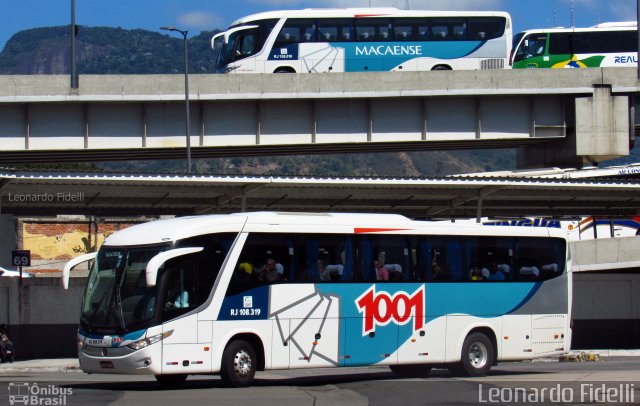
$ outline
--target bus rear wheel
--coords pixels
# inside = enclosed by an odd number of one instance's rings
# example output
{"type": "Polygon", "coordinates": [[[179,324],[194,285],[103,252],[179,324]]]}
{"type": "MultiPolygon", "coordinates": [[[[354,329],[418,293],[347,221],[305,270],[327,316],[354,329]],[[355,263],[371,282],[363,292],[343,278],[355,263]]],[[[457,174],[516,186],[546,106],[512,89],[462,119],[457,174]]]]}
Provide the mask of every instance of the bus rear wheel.
{"type": "Polygon", "coordinates": [[[474,377],[486,376],[494,363],[495,352],[491,340],[483,333],[476,332],[467,336],[462,347],[461,358],[461,362],[450,367],[450,371],[455,375],[474,377]]]}
{"type": "Polygon", "coordinates": [[[172,374],[170,375],[155,375],[157,382],[164,387],[171,388],[177,388],[183,385],[187,378],[187,374],[172,374]]]}
{"type": "Polygon", "coordinates": [[[278,68],[273,72],[276,73],[295,73],[295,71],[293,69],[289,68],[278,68]]]}
{"type": "Polygon", "coordinates": [[[228,385],[234,387],[246,387],[250,385],[254,378],[256,370],[257,360],[255,351],[251,345],[243,340],[237,340],[230,343],[225,349],[222,356],[221,375],[223,382],[228,385]]]}
{"type": "Polygon", "coordinates": [[[447,71],[452,70],[451,67],[450,67],[446,65],[437,65],[431,69],[433,70],[431,71],[447,71]]]}
{"type": "Polygon", "coordinates": [[[428,375],[432,368],[428,365],[420,364],[413,364],[411,365],[393,365],[389,366],[390,370],[395,374],[400,377],[424,377],[428,375]]]}

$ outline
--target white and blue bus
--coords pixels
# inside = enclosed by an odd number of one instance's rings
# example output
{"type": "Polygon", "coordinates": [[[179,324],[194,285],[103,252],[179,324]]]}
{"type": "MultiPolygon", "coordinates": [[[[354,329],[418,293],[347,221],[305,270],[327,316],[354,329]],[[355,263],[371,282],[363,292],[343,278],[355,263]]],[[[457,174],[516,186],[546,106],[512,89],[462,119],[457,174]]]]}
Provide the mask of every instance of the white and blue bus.
{"type": "Polygon", "coordinates": [[[406,10],[391,8],[363,8],[359,9],[313,9],[264,12],[244,17],[232,23],[228,30],[214,36],[211,41],[216,57],[216,70],[220,73],[286,73],[331,72],[461,70],[500,69],[507,67],[512,44],[512,25],[510,15],[505,12],[449,12],[406,10]]]}
{"type": "Polygon", "coordinates": [[[270,213],[266,212],[176,218],[137,225],[109,236],[97,252],[74,259],[65,266],[63,283],[68,286],[69,270],[82,260],[94,259],[83,301],[78,336],[80,366],[87,373],[142,374],[154,375],[161,384],[177,385],[193,374],[219,374],[231,386],[250,386],[256,371],[321,367],[388,366],[399,376],[424,376],[434,367],[444,367],[459,375],[484,376],[496,362],[531,359],[566,353],[570,348],[571,262],[565,233],[555,229],[524,227],[486,227],[479,224],[414,221],[398,215],[270,213]]]}

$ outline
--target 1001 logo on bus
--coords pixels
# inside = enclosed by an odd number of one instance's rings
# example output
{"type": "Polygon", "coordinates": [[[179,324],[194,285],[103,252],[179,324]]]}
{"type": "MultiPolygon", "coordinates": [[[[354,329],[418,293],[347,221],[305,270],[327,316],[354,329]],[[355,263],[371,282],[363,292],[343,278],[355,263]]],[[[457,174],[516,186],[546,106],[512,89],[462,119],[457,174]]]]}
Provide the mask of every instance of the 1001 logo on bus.
{"type": "Polygon", "coordinates": [[[413,324],[414,331],[422,328],[424,324],[425,304],[425,289],[423,285],[410,295],[404,291],[397,292],[392,296],[387,292],[376,292],[374,284],[363,294],[356,301],[359,313],[363,313],[363,335],[374,332],[376,326],[385,326],[392,322],[398,325],[403,325],[409,323],[413,318],[413,324]]]}

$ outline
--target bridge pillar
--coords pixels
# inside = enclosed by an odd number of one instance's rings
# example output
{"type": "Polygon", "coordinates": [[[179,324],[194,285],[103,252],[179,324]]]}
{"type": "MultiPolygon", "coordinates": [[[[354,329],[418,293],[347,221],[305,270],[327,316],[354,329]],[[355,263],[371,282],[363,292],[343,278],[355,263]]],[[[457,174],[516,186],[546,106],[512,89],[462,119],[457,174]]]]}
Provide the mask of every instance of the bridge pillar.
{"type": "Polygon", "coordinates": [[[548,143],[540,146],[536,145],[522,147],[519,152],[518,163],[519,168],[529,168],[559,166],[574,166],[579,167],[629,155],[630,127],[630,105],[628,96],[614,96],[610,85],[594,85],[593,96],[585,97],[577,97],[567,102],[565,113],[565,120],[567,124],[567,139],[548,143]]]}

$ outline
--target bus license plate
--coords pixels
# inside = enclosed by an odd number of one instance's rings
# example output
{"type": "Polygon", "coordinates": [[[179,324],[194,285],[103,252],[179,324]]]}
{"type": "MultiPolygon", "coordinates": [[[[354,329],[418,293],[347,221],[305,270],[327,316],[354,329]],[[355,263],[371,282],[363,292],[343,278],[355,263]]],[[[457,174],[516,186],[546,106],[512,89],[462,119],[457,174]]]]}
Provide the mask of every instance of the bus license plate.
{"type": "Polygon", "coordinates": [[[100,361],[100,364],[101,368],[108,369],[113,369],[114,367],[112,361],[100,361]]]}

